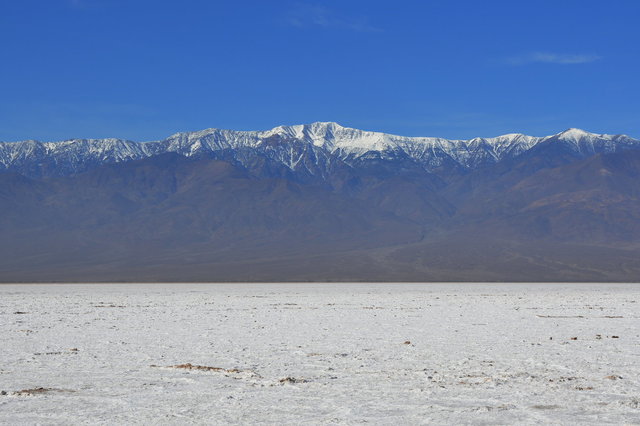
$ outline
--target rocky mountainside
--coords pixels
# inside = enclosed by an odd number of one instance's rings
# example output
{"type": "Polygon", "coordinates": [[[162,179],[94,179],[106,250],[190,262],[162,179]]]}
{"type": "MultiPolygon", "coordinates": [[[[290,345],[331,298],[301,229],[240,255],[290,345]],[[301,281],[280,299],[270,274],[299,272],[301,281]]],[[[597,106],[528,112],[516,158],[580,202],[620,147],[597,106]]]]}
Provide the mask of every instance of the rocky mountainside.
{"type": "Polygon", "coordinates": [[[245,166],[256,156],[263,156],[280,163],[295,172],[326,178],[334,163],[344,163],[353,168],[382,161],[410,163],[428,172],[448,176],[516,157],[534,148],[547,145],[561,146],[579,157],[640,147],[640,141],[624,135],[600,135],[573,129],[548,137],[535,137],[518,134],[510,134],[492,138],[475,138],[468,140],[453,140],[423,137],[406,137],[342,127],[336,123],[319,122],[306,125],[280,126],[268,131],[236,131],[215,129],[175,134],[164,140],[141,143],[117,139],[76,139],[59,142],[45,142],[31,141],[0,143],[0,170],[16,172],[30,177],[63,176],[80,173],[102,165],[142,159],[156,155],[173,152],[189,157],[206,155],[231,159],[245,166]]]}
{"type": "Polygon", "coordinates": [[[292,281],[304,280],[463,281],[640,281],[640,141],[623,135],[598,135],[575,129],[541,138],[512,134],[489,139],[454,140],[402,137],[341,127],[333,122],[298,126],[285,126],[262,132],[239,132],[213,129],[192,133],[179,133],[162,141],[141,143],[121,140],[75,140],[60,142],[13,142],[0,144],[0,281],[292,281]]]}

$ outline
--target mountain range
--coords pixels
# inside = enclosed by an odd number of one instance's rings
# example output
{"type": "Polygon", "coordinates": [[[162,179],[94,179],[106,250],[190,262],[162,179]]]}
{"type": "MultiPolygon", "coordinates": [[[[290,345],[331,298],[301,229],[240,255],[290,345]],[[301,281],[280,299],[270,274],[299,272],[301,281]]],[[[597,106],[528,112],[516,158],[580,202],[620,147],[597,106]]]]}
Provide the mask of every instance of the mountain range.
{"type": "Polygon", "coordinates": [[[359,130],[324,122],[254,132],[213,129],[173,135],[163,141],[139,142],[117,139],[76,139],[58,142],[0,142],[0,281],[538,281],[638,281],[640,277],[640,140],[623,135],[594,134],[573,128],[544,138],[516,134],[466,140],[399,136],[359,130]]]}

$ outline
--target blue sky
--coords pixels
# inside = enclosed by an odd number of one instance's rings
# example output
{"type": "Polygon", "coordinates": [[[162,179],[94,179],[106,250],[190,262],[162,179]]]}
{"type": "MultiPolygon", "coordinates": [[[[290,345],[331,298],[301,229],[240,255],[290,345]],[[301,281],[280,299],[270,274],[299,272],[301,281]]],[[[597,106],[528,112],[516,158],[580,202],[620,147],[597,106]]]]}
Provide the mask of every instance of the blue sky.
{"type": "Polygon", "coordinates": [[[78,137],[118,137],[143,141],[163,138],[175,132],[215,127],[248,130],[266,129],[282,124],[334,121],[346,126],[413,136],[437,136],[456,138],[497,135],[516,131],[541,136],[576,127],[599,133],[625,133],[640,138],[640,1],[543,1],[343,1],[65,0],[0,0],[0,140],[57,140],[78,137]]]}

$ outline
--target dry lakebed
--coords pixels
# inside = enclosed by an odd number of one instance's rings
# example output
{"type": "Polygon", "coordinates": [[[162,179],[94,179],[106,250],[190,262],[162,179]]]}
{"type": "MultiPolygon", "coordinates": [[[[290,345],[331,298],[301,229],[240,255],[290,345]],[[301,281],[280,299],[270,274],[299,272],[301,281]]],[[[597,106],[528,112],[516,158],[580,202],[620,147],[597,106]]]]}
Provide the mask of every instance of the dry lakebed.
{"type": "Polygon", "coordinates": [[[300,284],[0,284],[0,423],[5,424],[361,424],[536,424],[640,424],[640,285],[627,284],[300,284]]]}

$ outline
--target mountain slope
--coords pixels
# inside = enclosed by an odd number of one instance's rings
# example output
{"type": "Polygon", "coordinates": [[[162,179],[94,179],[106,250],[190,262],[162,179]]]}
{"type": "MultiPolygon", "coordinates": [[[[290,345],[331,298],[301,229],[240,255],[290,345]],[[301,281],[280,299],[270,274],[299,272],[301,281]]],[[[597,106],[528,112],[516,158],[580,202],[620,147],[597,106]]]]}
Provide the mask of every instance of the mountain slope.
{"type": "Polygon", "coordinates": [[[458,141],[424,138],[408,138],[344,128],[332,123],[315,123],[311,125],[282,127],[265,132],[235,132],[215,129],[175,135],[163,141],[142,143],[114,140],[88,140],[57,143],[24,142],[0,144],[5,170],[0,175],[0,281],[264,281],[320,280],[445,281],[636,281],[640,280],[640,145],[626,136],[597,135],[573,129],[543,139],[514,134],[498,138],[458,141]]]}
{"type": "Polygon", "coordinates": [[[31,141],[8,143],[0,143],[0,170],[12,171],[31,177],[62,176],[80,173],[104,164],[130,161],[170,152],[174,152],[188,157],[221,152],[238,154],[238,162],[248,161],[239,153],[258,152],[277,160],[292,170],[304,168],[312,174],[321,175],[330,165],[332,160],[337,158],[350,165],[366,163],[369,158],[380,159],[406,158],[426,171],[447,177],[516,157],[540,146],[549,145],[562,145],[581,158],[592,154],[640,147],[640,141],[623,135],[599,135],[573,129],[549,137],[533,137],[520,134],[512,134],[491,138],[476,138],[469,140],[449,140],[440,138],[406,137],[343,127],[335,123],[318,122],[306,125],[280,126],[268,131],[237,131],[214,129],[175,134],[162,141],[138,143],[117,139],[91,140],[81,139],[59,142],[44,142],[31,141]],[[301,150],[306,152],[305,160],[301,162],[301,150]],[[275,140],[280,149],[273,149],[275,140]]]}
{"type": "Polygon", "coordinates": [[[640,188],[640,151],[636,150],[596,155],[571,162],[571,156],[563,156],[564,150],[554,151],[555,156],[548,158],[546,149],[543,155],[522,158],[505,173],[493,170],[480,176],[472,175],[467,179],[475,181],[475,186],[466,193],[458,185],[454,192],[458,201],[454,227],[472,225],[490,230],[495,235],[501,235],[511,238],[540,238],[563,241],[609,244],[633,243],[640,240],[640,200],[638,188],[640,188]],[[540,167],[543,162],[547,167],[540,167]]]}
{"type": "Polygon", "coordinates": [[[165,154],[143,160],[101,167],[85,174],[37,182],[14,175],[0,175],[0,183],[22,190],[15,194],[0,195],[13,203],[3,203],[3,210],[15,213],[0,216],[0,227],[3,237],[0,247],[0,274],[4,277],[11,276],[9,271],[48,271],[54,274],[58,268],[91,264],[99,270],[115,263],[132,267],[156,264],[160,258],[175,263],[204,262],[261,258],[337,251],[406,243],[422,239],[423,227],[388,210],[377,208],[365,198],[353,199],[318,186],[302,185],[283,178],[256,178],[230,163],[213,159],[188,159],[177,154],[165,154]],[[38,195],[28,186],[38,184],[38,195]]]}

